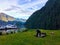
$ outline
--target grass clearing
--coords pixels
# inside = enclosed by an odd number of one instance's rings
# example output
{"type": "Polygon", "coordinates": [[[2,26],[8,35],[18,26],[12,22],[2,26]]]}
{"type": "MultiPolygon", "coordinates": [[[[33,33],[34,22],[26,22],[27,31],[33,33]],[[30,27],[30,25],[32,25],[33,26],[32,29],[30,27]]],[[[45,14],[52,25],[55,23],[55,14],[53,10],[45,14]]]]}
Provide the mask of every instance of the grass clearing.
{"type": "Polygon", "coordinates": [[[35,30],[30,30],[26,32],[21,32],[14,34],[4,35],[0,36],[0,45],[60,45],[60,30],[41,30],[41,32],[45,32],[47,35],[47,36],[43,38],[35,37],[34,35],[36,34],[35,30]],[[55,32],[54,33],[52,36],[51,32],[55,32]]]}

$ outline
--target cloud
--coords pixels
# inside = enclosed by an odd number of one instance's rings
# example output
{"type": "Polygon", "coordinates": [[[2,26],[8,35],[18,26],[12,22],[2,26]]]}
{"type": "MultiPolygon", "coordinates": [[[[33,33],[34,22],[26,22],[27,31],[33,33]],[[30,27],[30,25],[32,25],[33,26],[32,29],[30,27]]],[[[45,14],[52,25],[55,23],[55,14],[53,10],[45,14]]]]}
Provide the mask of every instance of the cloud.
{"type": "Polygon", "coordinates": [[[18,3],[19,4],[21,5],[33,2],[38,1],[36,0],[19,0],[18,3]]]}
{"type": "Polygon", "coordinates": [[[31,14],[37,10],[41,9],[45,4],[47,1],[48,0],[0,0],[0,12],[3,12],[11,16],[18,18],[23,18],[28,19],[31,14]]]}

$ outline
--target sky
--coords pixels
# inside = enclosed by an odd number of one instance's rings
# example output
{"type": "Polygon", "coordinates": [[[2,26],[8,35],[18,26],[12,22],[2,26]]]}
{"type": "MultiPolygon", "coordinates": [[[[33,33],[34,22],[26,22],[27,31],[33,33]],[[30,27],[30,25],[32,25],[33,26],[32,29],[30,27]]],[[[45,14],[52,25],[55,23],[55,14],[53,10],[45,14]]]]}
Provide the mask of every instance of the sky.
{"type": "Polygon", "coordinates": [[[2,12],[7,14],[16,18],[28,19],[34,12],[40,9],[45,5],[48,0],[0,0],[0,14],[2,12]]]}

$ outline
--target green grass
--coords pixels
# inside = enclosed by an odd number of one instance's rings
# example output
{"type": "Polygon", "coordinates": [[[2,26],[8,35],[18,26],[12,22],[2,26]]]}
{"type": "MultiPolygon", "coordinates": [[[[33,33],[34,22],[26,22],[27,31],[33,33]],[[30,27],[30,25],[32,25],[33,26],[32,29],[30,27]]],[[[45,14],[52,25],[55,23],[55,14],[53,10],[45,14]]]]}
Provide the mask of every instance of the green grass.
{"type": "Polygon", "coordinates": [[[35,37],[34,35],[36,34],[35,30],[30,30],[26,32],[21,32],[14,34],[4,35],[0,36],[0,45],[60,45],[60,30],[51,30],[53,31],[49,30],[41,30],[42,32],[46,32],[47,36],[43,38],[35,37]],[[55,32],[54,33],[52,36],[51,32],[55,32]]]}

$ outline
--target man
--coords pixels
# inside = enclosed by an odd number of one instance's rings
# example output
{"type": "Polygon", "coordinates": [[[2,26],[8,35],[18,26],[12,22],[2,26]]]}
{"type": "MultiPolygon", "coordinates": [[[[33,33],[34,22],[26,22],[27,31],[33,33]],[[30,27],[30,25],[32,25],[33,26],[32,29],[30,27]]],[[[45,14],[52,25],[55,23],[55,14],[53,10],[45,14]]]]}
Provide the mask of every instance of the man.
{"type": "Polygon", "coordinates": [[[36,31],[36,37],[41,37],[41,32],[38,28],[36,31]]]}

